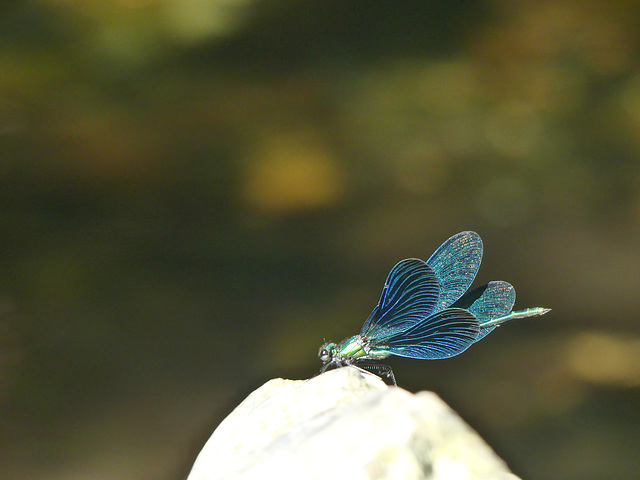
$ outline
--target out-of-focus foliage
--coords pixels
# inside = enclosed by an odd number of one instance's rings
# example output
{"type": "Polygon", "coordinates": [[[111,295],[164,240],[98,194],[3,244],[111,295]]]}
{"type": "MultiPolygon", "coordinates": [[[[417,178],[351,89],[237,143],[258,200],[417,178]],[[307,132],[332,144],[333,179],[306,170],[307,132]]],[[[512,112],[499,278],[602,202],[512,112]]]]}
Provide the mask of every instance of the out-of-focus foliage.
{"type": "Polygon", "coordinates": [[[376,301],[388,268],[404,257],[426,257],[448,236],[466,228],[478,231],[485,241],[485,262],[478,281],[505,279],[517,286],[517,308],[538,305],[554,308],[547,317],[506,326],[458,358],[442,362],[400,362],[394,365],[401,386],[435,390],[462,412],[523,478],[635,479],[638,471],[640,358],[637,290],[640,274],[640,4],[623,0],[366,1],[152,0],[31,0],[0,5],[0,392],[0,478],[174,478],[183,476],[201,441],[241,395],[271,376],[310,376],[319,368],[315,353],[323,338],[338,340],[355,333],[376,301]]]}

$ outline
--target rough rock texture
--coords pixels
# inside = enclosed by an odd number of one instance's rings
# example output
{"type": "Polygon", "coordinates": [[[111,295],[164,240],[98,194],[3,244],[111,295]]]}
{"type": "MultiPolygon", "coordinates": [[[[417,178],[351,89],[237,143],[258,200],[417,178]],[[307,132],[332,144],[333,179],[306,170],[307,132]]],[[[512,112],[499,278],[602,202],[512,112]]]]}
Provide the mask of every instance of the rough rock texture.
{"type": "Polygon", "coordinates": [[[344,367],[305,381],[273,379],[248,396],[216,429],[200,453],[187,480],[236,479],[360,479],[517,480],[504,463],[478,435],[433,392],[412,394],[400,388],[387,387],[378,377],[351,367],[344,367]]]}

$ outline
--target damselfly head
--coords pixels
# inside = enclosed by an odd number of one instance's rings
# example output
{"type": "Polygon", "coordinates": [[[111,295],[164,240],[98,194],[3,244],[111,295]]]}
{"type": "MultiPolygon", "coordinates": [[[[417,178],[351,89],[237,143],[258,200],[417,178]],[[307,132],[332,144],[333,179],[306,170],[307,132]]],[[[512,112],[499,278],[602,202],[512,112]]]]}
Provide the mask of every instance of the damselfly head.
{"type": "Polygon", "coordinates": [[[326,364],[331,361],[335,354],[336,350],[336,343],[326,343],[321,346],[319,350],[318,355],[322,362],[326,364]]]}

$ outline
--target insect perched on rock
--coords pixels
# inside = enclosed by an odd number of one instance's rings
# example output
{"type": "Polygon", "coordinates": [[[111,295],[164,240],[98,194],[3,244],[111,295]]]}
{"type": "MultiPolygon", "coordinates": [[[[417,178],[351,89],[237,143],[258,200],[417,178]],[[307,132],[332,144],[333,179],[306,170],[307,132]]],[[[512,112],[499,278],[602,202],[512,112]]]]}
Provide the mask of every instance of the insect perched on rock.
{"type": "Polygon", "coordinates": [[[377,373],[396,385],[395,377],[390,366],[373,363],[391,355],[428,360],[449,358],[461,353],[474,343],[483,338],[498,326],[510,320],[543,315],[551,309],[536,307],[512,312],[515,301],[515,288],[505,281],[493,281],[465,293],[475,278],[482,259],[483,245],[479,235],[471,230],[456,234],[443,243],[426,262],[413,258],[402,260],[392,268],[385,283],[379,302],[362,326],[360,333],[339,343],[326,343],[320,347],[318,354],[323,363],[320,373],[335,368],[351,365],[377,373]]]}

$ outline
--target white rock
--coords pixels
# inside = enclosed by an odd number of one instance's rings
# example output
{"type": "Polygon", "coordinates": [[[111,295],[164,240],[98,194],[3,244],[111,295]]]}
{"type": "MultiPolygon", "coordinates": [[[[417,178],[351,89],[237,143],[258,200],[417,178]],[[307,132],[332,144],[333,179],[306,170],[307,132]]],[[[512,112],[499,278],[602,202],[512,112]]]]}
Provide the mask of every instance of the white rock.
{"type": "Polygon", "coordinates": [[[445,480],[517,480],[504,463],[478,435],[433,392],[412,394],[400,388],[388,387],[376,376],[352,367],[336,369],[306,381],[271,380],[248,396],[216,429],[198,456],[187,480],[241,479],[288,479],[357,480],[362,479],[445,480]]]}

